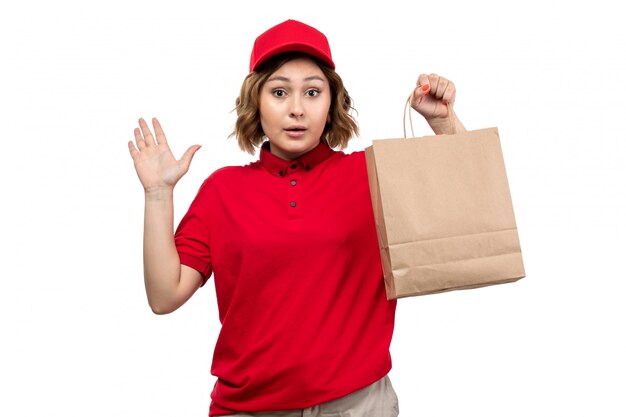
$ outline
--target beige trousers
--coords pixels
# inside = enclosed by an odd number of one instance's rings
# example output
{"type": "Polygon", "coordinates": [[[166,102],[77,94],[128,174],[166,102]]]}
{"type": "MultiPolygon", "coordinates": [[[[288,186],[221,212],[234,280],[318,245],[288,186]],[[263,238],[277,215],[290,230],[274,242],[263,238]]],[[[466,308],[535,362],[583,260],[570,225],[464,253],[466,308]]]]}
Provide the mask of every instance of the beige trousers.
{"type": "Polygon", "coordinates": [[[399,413],[398,402],[398,398],[388,377],[386,376],[375,383],[348,395],[335,400],[320,404],[309,408],[283,411],[245,413],[240,413],[228,416],[231,417],[397,417],[399,413]]]}

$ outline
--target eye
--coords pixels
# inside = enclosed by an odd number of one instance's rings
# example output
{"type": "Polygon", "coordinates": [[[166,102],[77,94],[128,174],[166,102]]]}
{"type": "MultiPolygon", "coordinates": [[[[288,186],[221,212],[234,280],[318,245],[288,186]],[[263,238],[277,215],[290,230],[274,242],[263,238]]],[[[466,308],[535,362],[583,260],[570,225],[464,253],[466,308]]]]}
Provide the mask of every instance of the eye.
{"type": "Polygon", "coordinates": [[[272,91],[272,94],[277,97],[284,97],[286,95],[286,91],[282,89],[276,89],[272,91]]]}
{"type": "Polygon", "coordinates": [[[318,95],[319,95],[320,91],[315,89],[309,89],[311,90],[307,90],[305,94],[310,97],[314,97],[318,95]]]}

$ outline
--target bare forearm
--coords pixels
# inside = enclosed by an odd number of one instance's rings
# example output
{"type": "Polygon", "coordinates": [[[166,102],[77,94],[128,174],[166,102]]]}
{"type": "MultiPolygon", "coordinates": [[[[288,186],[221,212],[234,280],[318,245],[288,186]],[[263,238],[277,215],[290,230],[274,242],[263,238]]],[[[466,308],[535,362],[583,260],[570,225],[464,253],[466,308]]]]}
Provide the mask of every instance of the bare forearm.
{"type": "Polygon", "coordinates": [[[139,118],[139,127],[134,130],[135,142],[129,141],[128,148],[140,181],[145,191],[144,244],[144,281],[149,304],[153,311],[158,314],[165,314],[175,310],[188,300],[201,285],[203,277],[199,272],[189,267],[181,265],[174,241],[173,214],[173,190],[175,185],[187,171],[194,154],[201,147],[197,145],[190,146],[180,160],[176,160],[171,152],[164,133],[157,119],[152,120],[156,136],[155,138],[144,120],[139,118]]]}
{"type": "Polygon", "coordinates": [[[144,240],[143,244],[144,250],[144,276],[146,291],[149,303],[155,313],[161,313],[171,309],[171,305],[175,300],[181,274],[181,267],[179,257],[175,246],[173,232],[173,189],[160,189],[156,190],[146,191],[145,197],[144,240]]]}

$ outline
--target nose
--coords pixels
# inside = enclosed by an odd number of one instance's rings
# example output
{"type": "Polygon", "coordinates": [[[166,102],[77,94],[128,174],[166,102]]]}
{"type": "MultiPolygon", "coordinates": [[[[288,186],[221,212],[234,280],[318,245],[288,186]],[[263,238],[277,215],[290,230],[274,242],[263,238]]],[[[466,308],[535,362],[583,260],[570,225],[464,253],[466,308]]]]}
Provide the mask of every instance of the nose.
{"type": "Polygon", "coordinates": [[[303,104],[302,102],[302,98],[297,95],[293,95],[290,101],[290,117],[298,118],[303,116],[304,112],[303,104]]]}

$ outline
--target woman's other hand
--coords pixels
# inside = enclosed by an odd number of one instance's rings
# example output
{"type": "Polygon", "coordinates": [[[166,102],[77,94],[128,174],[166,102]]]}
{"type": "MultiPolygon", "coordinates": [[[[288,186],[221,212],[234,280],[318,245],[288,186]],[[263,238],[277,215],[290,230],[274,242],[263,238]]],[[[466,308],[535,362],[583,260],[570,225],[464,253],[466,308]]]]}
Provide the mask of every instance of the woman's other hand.
{"type": "Polygon", "coordinates": [[[436,134],[450,134],[465,131],[465,129],[452,110],[456,96],[456,88],[453,82],[443,77],[436,74],[421,74],[418,78],[415,88],[411,97],[411,107],[423,116],[436,134]]]}

